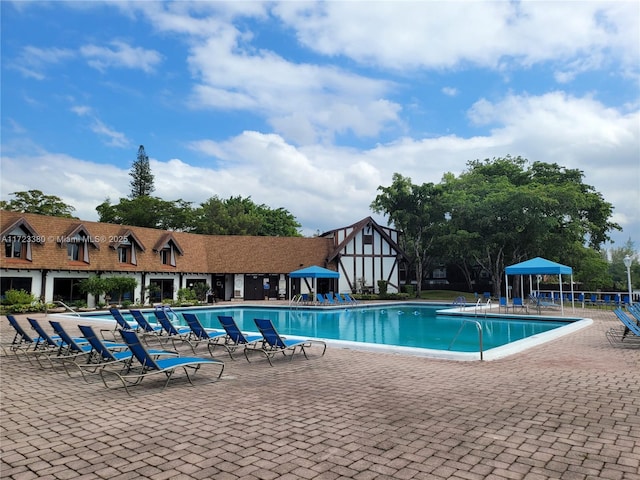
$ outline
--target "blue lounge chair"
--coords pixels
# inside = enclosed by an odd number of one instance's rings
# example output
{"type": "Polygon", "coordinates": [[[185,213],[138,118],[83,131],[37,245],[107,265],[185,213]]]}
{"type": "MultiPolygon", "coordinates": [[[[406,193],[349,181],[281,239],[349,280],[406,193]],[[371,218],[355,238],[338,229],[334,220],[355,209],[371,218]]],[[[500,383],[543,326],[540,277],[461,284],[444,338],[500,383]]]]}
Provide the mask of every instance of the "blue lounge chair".
{"type": "Polygon", "coordinates": [[[315,294],[316,302],[316,303],[321,304],[325,304],[326,302],[325,298],[324,298],[323,294],[317,293],[315,294]]]}
{"type": "Polygon", "coordinates": [[[41,337],[32,338],[20,324],[14,316],[10,314],[6,316],[10,325],[13,329],[15,333],[11,343],[4,343],[0,344],[0,348],[5,356],[10,352],[19,357],[20,354],[25,354],[29,362],[32,363],[31,358],[28,354],[32,353],[36,353],[48,347],[48,344],[41,337]]]}
{"type": "Polygon", "coordinates": [[[331,305],[336,305],[336,302],[334,302],[333,295],[333,294],[334,293],[330,292],[326,294],[325,295],[325,300],[326,304],[331,305]]]}
{"type": "Polygon", "coordinates": [[[122,314],[119,309],[115,308],[111,308],[109,311],[116,321],[116,327],[114,331],[119,328],[125,330],[136,330],[136,331],[140,328],[138,324],[132,324],[127,321],[122,314]]]}
{"type": "Polygon", "coordinates": [[[623,325],[622,332],[618,329],[612,328],[606,332],[606,337],[612,345],[618,346],[622,345],[635,346],[640,346],[640,325],[632,319],[620,308],[616,308],[614,312],[623,325]]]}
{"type": "Polygon", "coordinates": [[[249,360],[248,351],[256,351],[265,355],[268,360],[270,365],[273,366],[271,358],[281,352],[286,357],[288,351],[292,352],[289,358],[290,362],[297,350],[301,351],[306,358],[308,358],[305,348],[309,348],[314,342],[323,345],[323,350],[321,355],[324,355],[326,348],[326,343],[321,341],[287,339],[279,335],[270,319],[253,319],[264,340],[264,341],[252,347],[246,347],[244,351],[248,362],[249,360]]]}
{"type": "Polygon", "coordinates": [[[344,297],[347,302],[352,304],[355,305],[359,302],[356,300],[347,293],[343,293],[343,295],[344,297]]]}
{"type": "Polygon", "coordinates": [[[167,311],[163,309],[155,309],[154,313],[163,331],[162,334],[165,335],[174,336],[177,338],[188,337],[192,330],[188,327],[175,327],[167,314],[167,311]]]}
{"type": "Polygon", "coordinates": [[[185,340],[191,347],[194,353],[197,346],[204,342],[208,345],[209,350],[211,353],[210,345],[213,343],[217,343],[225,338],[227,333],[223,330],[205,329],[198,318],[195,313],[190,313],[184,312],[183,316],[191,331],[186,340],[185,340]]]}
{"type": "MultiPolygon", "coordinates": [[[[133,359],[133,354],[125,343],[123,348],[114,349],[105,344],[103,340],[97,336],[95,332],[91,326],[83,325],[77,325],[82,334],[87,340],[93,349],[93,354],[90,358],[88,363],[72,362],[80,371],[86,381],[85,371],[92,373],[98,373],[100,369],[113,366],[117,366],[124,372],[129,370],[133,359]]],[[[178,356],[177,352],[161,350],[149,350],[149,353],[154,356],[178,356]]],[[[70,373],[66,367],[67,362],[63,362],[66,371],[70,376],[70,373]]]]}
{"type": "Polygon", "coordinates": [[[34,339],[25,331],[15,317],[15,316],[8,314],[6,316],[9,323],[15,333],[12,342],[2,345],[2,349],[9,348],[12,352],[17,352],[17,350],[22,350],[22,351],[31,349],[35,350],[41,340],[40,338],[34,339]]]}
{"type": "MultiPolygon", "coordinates": [[[[46,349],[60,350],[65,345],[61,338],[57,335],[50,335],[40,324],[36,319],[27,317],[27,320],[31,326],[34,331],[38,334],[39,344],[35,347],[38,349],[43,347],[46,349]]],[[[73,337],[74,340],[81,343],[87,343],[85,339],[73,337]]]]}
{"type": "Polygon", "coordinates": [[[258,342],[263,341],[262,335],[254,335],[245,333],[240,330],[232,316],[218,316],[219,321],[226,333],[226,336],[223,342],[219,342],[211,345],[209,349],[211,354],[214,355],[212,350],[219,346],[220,346],[226,349],[230,357],[233,359],[233,353],[240,347],[254,346],[258,342]]]}
{"type": "Polygon", "coordinates": [[[138,325],[137,332],[146,335],[160,335],[163,330],[161,326],[153,325],[150,323],[142,312],[142,311],[134,309],[130,309],[129,312],[131,314],[138,325]]]}
{"type": "Polygon", "coordinates": [[[29,334],[24,330],[15,317],[15,316],[8,314],[6,317],[11,327],[14,329],[15,333],[14,337],[11,343],[15,345],[22,344],[27,344],[30,346],[35,343],[35,340],[31,338],[29,334]]]}
{"type": "Polygon", "coordinates": [[[193,385],[192,376],[204,365],[213,365],[221,369],[216,378],[220,378],[224,370],[224,362],[220,360],[211,358],[191,357],[155,358],[144,345],[136,332],[121,330],[121,336],[138,362],[125,372],[118,372],[107,369],[101,369],[100,373],[104,383],[108,387],[107,377],[116,376],[120,381],[129,395],[132,395],[129,387],[140,384],[146,377],[156,374],[163,374],[167,377],[162,389],[166,389],[176,369],[183,369],[190,384],[193,385]]]}
{"type": "Polygon", "coordinates": [[[62,362],[69,360],[74,360],[78,357],[84,355],[91,356],[92,348],[86,339],[82,338],[72,337],[66,331],[58,321],[48,321],[59,339],[55,340],[45,332],[39,324],[33,319],[29,319],[29,322],[34,321],[42,331],[37,332],[45,339],[48,346],[57,345],[57,348],[49,348],[41,351],[34,357],[42,368],[45,366],[41,360],[44,359],[48,360],[50,366],[54,367],[54,360],[62,362]]]}
{"type": "Polygon", "coordinates": [[[559,304],[552,300],[551,299],[547,300],[546,301],[544,297],[537,297],[536,300],[536,305],[539,309],[544,308],[560,308],[560,304],[559,304]]]}

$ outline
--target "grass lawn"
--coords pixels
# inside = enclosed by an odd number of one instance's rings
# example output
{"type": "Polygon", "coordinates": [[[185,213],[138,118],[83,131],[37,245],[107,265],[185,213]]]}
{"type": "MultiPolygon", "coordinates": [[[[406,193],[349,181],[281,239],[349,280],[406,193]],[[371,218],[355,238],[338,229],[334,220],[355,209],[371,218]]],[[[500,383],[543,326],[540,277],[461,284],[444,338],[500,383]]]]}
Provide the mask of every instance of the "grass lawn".
{"type": "Polygon", "coordinates": [[[475,297],[473,293],[445,290],[423,290],[420,297],[421,299],[433,301],[442,301],[453,302],[457,298],[461,296],[465,297],[466,301],[469,303],[475,302],[475,297]]]}

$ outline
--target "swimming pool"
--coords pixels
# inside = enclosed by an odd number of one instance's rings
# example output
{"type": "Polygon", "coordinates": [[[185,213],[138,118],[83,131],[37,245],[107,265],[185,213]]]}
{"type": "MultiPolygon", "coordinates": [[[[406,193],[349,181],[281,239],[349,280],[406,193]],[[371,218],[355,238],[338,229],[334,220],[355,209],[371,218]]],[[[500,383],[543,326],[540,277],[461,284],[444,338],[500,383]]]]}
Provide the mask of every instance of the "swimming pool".
{"type": "MultiPolygon", "coordinates": [[[[472,310],[465,312],[439,304],[394,303],[344,308],[327,308],[309,307],[287,308],[272,306],[228,306],[201,308],[175,309],[174,323],[186,325],[179,311],[193,311],[206,328],[220,328],[217,315],[231,315],[242,330],[256,332],[254,318],[269,318],[279,331],[285,336],[321,339],[337,346],[359,349],[376,350],[459,360],[479,359],[480,345],[477,325],[482,326],[483,359],[495,359],[566,334],[584,326],[587,319],[525,316],[501,316],[485,312],[478,314],[472,310]]],[[[93,315],[92,318],[114,321],[110,315],[93,315]]],[[[145,310],[145,315],[154,323],[155,318],[152,310],[145,310]]],[[[124,311],[125,318],[132,318],[124,311]]]]}

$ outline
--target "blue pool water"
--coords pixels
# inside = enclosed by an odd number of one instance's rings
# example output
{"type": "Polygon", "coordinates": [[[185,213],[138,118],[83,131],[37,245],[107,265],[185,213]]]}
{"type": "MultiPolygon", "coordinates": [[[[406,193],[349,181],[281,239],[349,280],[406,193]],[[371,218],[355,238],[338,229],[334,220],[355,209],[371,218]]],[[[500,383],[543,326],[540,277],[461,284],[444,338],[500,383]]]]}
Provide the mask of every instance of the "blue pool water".
{"type": "MultiPolygon", "coordinates": [[[[206,328],[220,328],[217,315],[231,315],[242,330],[256,332],[254,318],[270,318],[278,330],[283,335],[341,341],[457,352],[479,352],[479,340],[476,324],[463,319],[478,321],[482,326],[484,351],[566,326],[576,319],[547,319],[528,317],[521,318],[477,315],[466,316],[437,314],[447,306],[418,304],[387,304],[389,305],[332,309],[316,308],[233,307],[188,309],[196,314],[206,328]]],[[[179,314],[182,309],[174,309],[178,314],[173,323],[187,325],[179,314]]],[[[144,311],[150,322],[155,322],[153,311],[144,311]]],[[[125,318],[132,319],[125,313],[125,318]]]]}

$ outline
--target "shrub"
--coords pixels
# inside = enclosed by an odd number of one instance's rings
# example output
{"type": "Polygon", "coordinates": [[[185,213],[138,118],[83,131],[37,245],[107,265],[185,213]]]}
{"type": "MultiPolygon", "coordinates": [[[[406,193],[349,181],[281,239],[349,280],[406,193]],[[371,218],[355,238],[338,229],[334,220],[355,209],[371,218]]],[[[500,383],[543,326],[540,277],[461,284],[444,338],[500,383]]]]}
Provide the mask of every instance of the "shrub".
{"type": "Polygon", "coordinates": [[[177,291],[177,303],[191,302],[197,300],[195,291],[193,289],[187,288],[182,288],[177,291]]]}
{"type": "Polygon", "coordinates": [[[416,294],[415,287],[412,285],[407,285],[403,286],[403,289],[409,297],[410,298],[412,298],[416,296],[416,294]]]}
{"type": "Polygon", "coordinates": [[[5,298],[2,303],[6,305],[21,305],[28,306],[36,302],[35,296],[25,290],[16,290],[12,289],[5,292],[5,298]]]}

